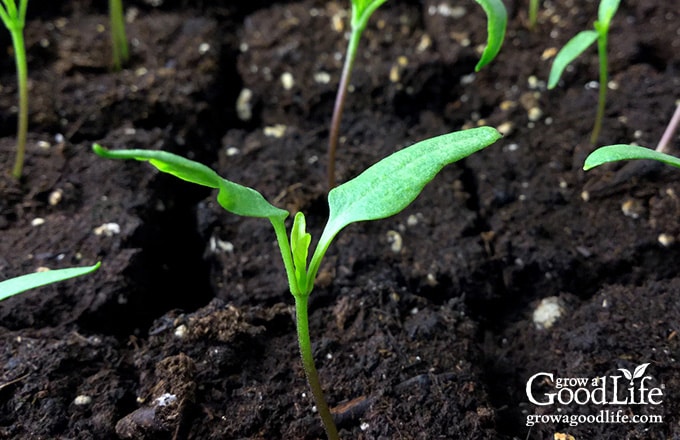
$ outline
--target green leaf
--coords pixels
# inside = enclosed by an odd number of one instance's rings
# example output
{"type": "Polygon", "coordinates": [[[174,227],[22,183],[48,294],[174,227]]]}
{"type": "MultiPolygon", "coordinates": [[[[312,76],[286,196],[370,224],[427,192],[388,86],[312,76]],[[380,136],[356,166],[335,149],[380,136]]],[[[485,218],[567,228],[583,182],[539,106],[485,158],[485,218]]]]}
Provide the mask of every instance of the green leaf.
{"type": "Polygon", "coordinates": [[[442,168],[488,146],[498,140],[501,136],[494,128],[483,127],[451,133],[428,139],[396,152],[378,162],[353,179],[333,189],[328,195],[330,212],[326,228],[336,232],[351,223],[385,218],[398,213],[411,203],[442,168]]]}
{"type": "Polygon", "coordinates": [[[95,153],[103,157],[113,159],[133,159],[141,161],[147,161],[163,172],[168,173],[186,181],[219,190],[217,198],[218,202],[224,209],[237,215],[262,218],[284,218],[288,217],[288,212],[272,205],[258,192],[250,188],[229,181],[219,176],[215,171],[204,165],[171,153],[163,151],[137,149],[133,150],[109,150],[94,143],[93,148],[95,153]]]}
{"type": "Polygon", "coordinates": [[[588,170],[605,163],[624,160],[645,159],[654,160],[676,167],[680,168],[680,159],[673,156],[640,146],[621,144],[600,147],[592,152],[586,159],[584,163],[583,169],[588,170]]]}
{"type": "Polygon", "coordinates": [[[365,29],[369,19],[376,9],[382,5],[387,0],[351,0],[352,8],[351,26],[355,30],[361,32],[365,29]]]}
{"type": "Polygon", "coordinates": [[[329,218],[311,259],[304,292],[311,292],[321,261],[332,241],[340,230],[351,223],[384,218],[398,213],[410,204],[420,193],[425,185],[432,180],[442,168],[490,145],[501,137],[496,129],[488,127],[480,127],[439,136],[422,141],[394,153],[375,164],[353,179],[331,190],[328,197],[329,207],[329,218]]]}
{"type": "Polygon", "coordinates": [[[101,263],[99,262],[92,266],[61,269],[47,271],[28,274],[0,282],[0,301],[12,296],[31,289],[54,283],[64,280],[84,275],[94,272],[100,267],[101,263]]]}
{"type": "Polygon", "coordinates": [[[299,286],[306,286],[307,263],[308,251],[311,241],[311,235],[306,232],[306,222],[304,214],[302,212],[298,212],[295,217],[291,233],[291,249],[296,277],[299,286]]]}
{"type": "Polygon", "coordinates": [[[548,84],[548,89],[551,89],[555,87],[559,81],[566,67],[598,39],[598,33],[593,30],[587,30],[579,33],[566,43],[564,47],[559,52],[555,58],[550,72],[548,84]]]}
{"type": "Polygon", "coordinates": [[[598,21],[608,29],[610,24],[613,17],[617,11],[620,4],[620,0],[601,0],[599,5],[598,12],[598,21]]]}
{"type": "Polygon", "coordinates": [[[494,59],[500,50],[503,43],[507,25],[507,12],[501,0],[476,0],[482,7],[487,16],[487,33],[488,31],[487,45],[484,50],[480,59],[475,68],[475,71],[478,71],[494,59]]]}

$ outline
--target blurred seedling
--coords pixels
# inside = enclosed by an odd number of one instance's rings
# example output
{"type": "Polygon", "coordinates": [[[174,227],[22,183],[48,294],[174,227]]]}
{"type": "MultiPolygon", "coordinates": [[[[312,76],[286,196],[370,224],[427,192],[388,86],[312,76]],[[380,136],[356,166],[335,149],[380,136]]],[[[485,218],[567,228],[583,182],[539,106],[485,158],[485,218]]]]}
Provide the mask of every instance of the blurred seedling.
{"type": "Polygon", "coordinates": [[[110,31],[111,35],[113,66],[115,70],[120,70],[129,59],[129,51],[125,28],[125,21],[122,3],[122,0],[109,0],[109,5],[110,31]]]}
{"type": "Polygon", "coordinates": [[[594,30],[586,30],[580,32],[565,44],[555,57],[549,76],[548,89],[552,89],[556,86],[567,66],[597,41],[599,64],[599,90],[597,110],[593,128],[590,138],[590,145],[595,145],[600,133],[605,110],[608,81],[608,56],[607,51],[608,37],[611,21],[619,6],[621,0],[601,0],[598,9],[598,20],[594,22],[594,30]]]}
{"type": "MultiPolygon", "coordinates": [[[[342,71],[338,86],[329,132],[328,157],[328,168],[327,173],[329,190],[336,186],[335,170],[336,154],[342,116],[354,63],[356,57],[361,36],[366,27],[371,16],[386,0],[351,0],[351,29],[342,71]]],[[[499,51],[503,42],[507,23],[507,12],[501,0],[474,0],[481,5],[487,16],[487,29],[488,35],[487,44],[475,69],[476,72],[493,60],[499,51]]]]}
{"type": "Polygon", "coordinates": [[[289,289],[294,297],[298,343],[303,367],[327,436],[332,440],[339,438],[336,426],[323,393],[313,358],[308,321],[308,300],[323,258],[332,241],[341,230],[352,223],[381,219],[397,214],[409,205],[444,166],[457,161],[495,142],[501,136],[494,128],[482,127],[448,134],[422,141],[394,153],[370,167],[358,176],[332,189],[328,195],[329,217],[311,258],[308,258],[312,237],[306,230],[306,221],[303,212],[296,213],[289,238],[285,222],[290,213],[271,204],[258,192],[223,178],[207,166],[164,151],[136,150],[109,150],[95,144],[93,150],[104,158],[147,161],[161,171],[193,183],[218,190],[217,201],[227,212],[246,217],[267,218],[272,224],[287,276],[289,289]]]}

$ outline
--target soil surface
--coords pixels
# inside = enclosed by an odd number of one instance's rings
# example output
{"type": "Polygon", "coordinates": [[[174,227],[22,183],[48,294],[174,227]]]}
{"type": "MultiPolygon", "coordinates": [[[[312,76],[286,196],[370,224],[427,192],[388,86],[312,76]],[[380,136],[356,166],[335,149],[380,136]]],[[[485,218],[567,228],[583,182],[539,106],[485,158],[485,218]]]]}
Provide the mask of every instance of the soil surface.
{"type": "MultiPolygon", "coordinates": [[[[111,148],[165,149],[206,163],[231,180],[255,188],[279,207],[305,212],[312,236],[319,237],[327,215],[325,179],[328,128],[348,32],[348,2],[319,1],[237,2],[125,1],[132,58],[121,72],[111,72],[107,12],[103,1],[31,2],[26,32],[31,96],[29,143],[24,178],[18,183],[7,176],[15,153],[16,83],[12,56],[0,58],[0,241],[0,280],[39,270],[103,262],[98,273],[16,296],[0,304],[0,439],[315,439],[324,437],[299,361],[290,294],[272,228],[266,220],[239,218],[220,209],[212,192],[158,173],[146,164],[101,160],[90,151],[93,141],[111,148]]],[[[363,36],[343,120],[337,179],[344,182],[389,153],[431,136],[478,125],[498,126],[506,136],[491,147],[443,170],[410,207],[391,219],[348,226],[331,246],[310,301],[312,341],[320,378],[344,439],[680,439],[680,316],[678,263],[680,255],[680,173],[668,167],[627,164],[582,172],[597,101],[597,52],[592,48],[574,63],[556,89],[548,91],[545,84],[555,51],[579,31],[590,28],[597,15],[596,1],[545,1],[535,30],[527,28],[527,1],[506,1],[509,17],[506,41],[497,59],[477,74],[473,71],[486,37],[485,13],[474,1],[393,0],[376,11],[363,36]],[[639,418],[632,424],[593,419],[602,413],[639,418]],[[608,403],[584,395],[600,387],[608,403]],[[587,385],[566,382],[562,379],[586,378],[587,385]],[[562,389],[554,404],[541,405],[562,389]]],[[[680,90],[680,5],[679,1],[623,1],[611,28],[608,104],[599,145],[636,142],[654,148],[671,116],[680,90]]],[[[10,37],[2,32],[0,43],[12,55],[10,37]]],[[[677,135],[669,148],[679,154],[677,135]]]]}

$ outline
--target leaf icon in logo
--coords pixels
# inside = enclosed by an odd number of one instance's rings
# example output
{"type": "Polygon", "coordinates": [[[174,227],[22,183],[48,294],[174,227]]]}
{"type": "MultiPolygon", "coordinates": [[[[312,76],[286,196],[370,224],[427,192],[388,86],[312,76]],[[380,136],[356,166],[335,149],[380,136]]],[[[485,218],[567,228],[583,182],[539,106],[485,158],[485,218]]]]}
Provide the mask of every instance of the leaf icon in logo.
{"type": "Polygon", "coordinates": [[[631,380],[634,379],[642,377],[644,375],[645,371],[650,364],[651,363],[645,363],[636,367],[635,369],[631,380]]]}
{"type": "Polygon", "coordinates": [[[632,382],[633,376],[629,370],[622,368],[617,369],[622,372],[625,377],[632,382]]]}

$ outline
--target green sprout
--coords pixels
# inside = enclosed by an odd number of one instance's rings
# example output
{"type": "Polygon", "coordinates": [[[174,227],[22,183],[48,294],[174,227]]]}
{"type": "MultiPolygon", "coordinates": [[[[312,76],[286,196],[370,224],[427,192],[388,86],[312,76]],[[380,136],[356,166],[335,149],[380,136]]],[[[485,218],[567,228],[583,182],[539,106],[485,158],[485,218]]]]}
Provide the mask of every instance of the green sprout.
{"type": "Polygon", "coordinates": [[[553,89],[557,84],[567,66],[596,41],[598,49],[599,63],[599,92],[597,112],[590,140],[591,145],[595,145],[599,136],[604,116],[608,81],[608,57],[607,53],[608,35],[611,21],[619,6],[621,0],[601,0],[598,9],[598,20],[594,22],[594,30],[582,31],[568,41],[555,57],[549,76],[548,89],[553,89]]]}
{"type": "Polygon", "coordinates": [[[17,146],[14,166],[12,172],[13,177],[17,180],[21,178],[23,170],[28,127],[28,90],[27,79],[28,73],[25,43],[23,34],[28,0],[19,0],[19,6],[18,10],[14,0],[0,0],[0,18],[9,31],[11,35],[14,51],[17,74],[19,104],[17,138],[17,146]]]}
{"type": "MultiPolygon", "coordinates": [[[[361,36],[366,27],[370,17],[376,9],[387,0],[351,0],[351,30],[344,63],[339,83],[330,126],[328,150],[328,189],[330,190],[335,187],[335,162],[341,121],[351,75],[361,36]]],[[[487,30],[488,34],[487,44],[475,68],[476,72],[493,60],[500,50],[504,38],[507,21],[507,12],[501,0],[474,0],[481,5],[487,16],[488,22],[487,30]]]]}
{"type": "Polygon", "coordinates": [[[409,205],[444,166],[457,161],[495,142],[501,135],[494,129],[487,126],[448,134],[425,140],[392,154],[367,169],[360,175],[331,190],[328,195],[329,218],[312,255],[308,260],[311,236],[306,230],[305,216],[301,211],[295,215],[289,240],[285,224],[289,212],[272,205],[257,191],[222,178],[209,167],[168,152],[143,150],[109,150],[95,144],[92,149],[102,157],[113,159],[133,159],[149,162],[159,170],[187,181],[218,190],[217,201],[226,210],[234,214],[248,217],[267,218],[272,224],[284,265],[290,290],[295,302],[297,334],[303,367],[328,439],[339,439],[336,426],[325,399],[313,358],[308,323],[308,300],[323,258],[331,243],[340,230],[353,223],[381,219],[397,214],[409,205]]]}
{"type": "Polygon", "coordinates": [[[538,12],[539,6],[539,0],[530,0],[529,9],[529,27],[530,29],[534,29],[536,25],[537,21],[538,12]]]}
{"type": "Polygon", "coordinates": [[[125,24],[123,11],[122,0],[109,0],[109,15],[110,19],[113,66],[115,70],[120,70],[124,64],[129,60],[129,52],[125,29],[125,24]]]}
{"type": "Polygon", "coordinates": [[[680,168],[680,159],[666,153],[668,145],[680,123],[680,102],[677,103],[675,111],[660,140],[655,150],[640,146],[624,144],[610,145],[601,147],[592,152],[586,159],[583,167],[585,171],[606,163],[624,160],[630,160],[643,159],[654,160],[662,163],[680,168]]]}
{"type": "Polygon", "coordinates": [[[68,279],[85,275],[94,272],[100,267],[101,263],[99,262],[94,265],[86,267],[67,268],[27,274],[0,282],[0,301],[28,290],[68,279]]]}

